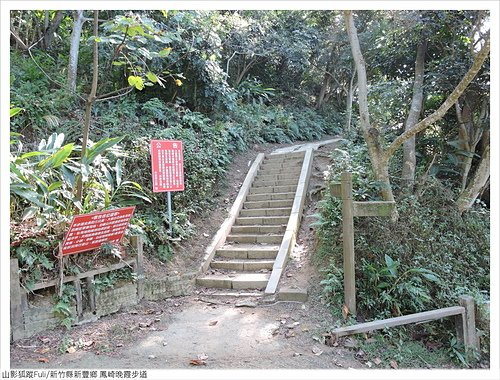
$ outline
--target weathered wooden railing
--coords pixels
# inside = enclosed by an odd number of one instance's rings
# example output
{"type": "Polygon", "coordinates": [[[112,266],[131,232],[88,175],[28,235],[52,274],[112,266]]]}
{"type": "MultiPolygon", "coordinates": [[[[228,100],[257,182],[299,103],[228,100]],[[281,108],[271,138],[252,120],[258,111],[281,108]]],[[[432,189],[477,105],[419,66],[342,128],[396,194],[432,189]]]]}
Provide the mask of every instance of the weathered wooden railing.
{"type": "Polygon", "coordinates": [[[414,323],[424,323],[448,317],[454,316],[457,336],[457,341],[462,343],[469,352],[470,349],[479,350],[479,340],[476,332],[475,315],[475,304],[473,298],[469,296],[461,296],[459,299],[460,306],[456,306],[428,311],[402,316],[380,320],[373,321],[335,329],[330,332],[335,340],[343,336],[362,333],[414,323]]]}
{"type": "MultiPolygon", "coordinates": [[[[376,216],[391,216],[395,207],[395,202],[378,201],[364,202],[353,201],[352,192],[352,174],[344,171],[341,175],[341,182],[331,184],[330,191],[332,195],[342,199],[343,247],[344,293],[344,303],[351,314],[356,314],[355,262],[354,243],[354,228],[353,217],[376,216]]],[[[344,336],[413,323],[422,323],[447,317],[455,316],[455,321],[458,341],[463,343],[467,350],[479,350],[479,340],[476,332],[475,321],[475,306],[473,298],[469,296],[462,296],[459,300],[460,306],[456,306],[428,311],[414,314],[348,326],[335,329],[331,332],[334,339],[344,336]]]]}

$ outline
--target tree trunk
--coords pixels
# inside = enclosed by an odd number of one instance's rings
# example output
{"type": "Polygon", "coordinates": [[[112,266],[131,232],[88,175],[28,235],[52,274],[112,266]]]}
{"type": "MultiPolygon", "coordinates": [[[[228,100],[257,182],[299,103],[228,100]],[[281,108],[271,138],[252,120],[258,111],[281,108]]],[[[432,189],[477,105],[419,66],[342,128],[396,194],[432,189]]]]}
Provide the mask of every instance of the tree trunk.
{"type": "Polygon", "coordinates": [[[350,135],[351,130],[352,110],[352,106],[354,90],[355,90],[354,81],[356,75],[356,71],[354,68],[353,71],[350,82],[347,96],[346,107],[346,129],[348,134],[350,135]]]}
{"type": "Polygon", "coordinates": [[[413,136],[422,131],[443,117],[447,112],[455,103],[463,93],[470,83],[475,77],[481,68],[484,62],[489,55],[490,49],[490,39],[488,37],[480,51],[477,54],[471,67],[440,107],[430,115],[419,122],[411,128],[400,135],[390,144],[385,153],[388,158],[392,156],[399,147],[400,145],[413,136]]]}
{"type": "Polygon", "coordinates": [[[76,88],[79,50],[80,38],[84,21],[85,21],[83,13],[83,10],[78,10],[74,12],[74,22],[73,29],[71,34],[70,43],[70,48],[68,68],[67,84],[69,91],[75,92],[76,88]]]}
{"type": "Polygon", "coordinates": [[[315,108],[319,110],[323,106],[325,99],[326,94],[329,87],[330,86],[331,76],[329,73],[325,73],[324,76],[322,85],[319,93],[318,96],[315,108]]]}
{"type": "Polygon", "coordinates": [[[388,170],[388,161],[384,156],[381,141],[380,130],[378,127],[370,125],[370,118],[368,104],[368,93],[366,69],[366,65],[361,51],[356,29],[353,19],[352,11],[344,11],[346,22],[352,53],[356,68],[358,79],[358,95],[360,118],[360,123],[364,138],[367,144],[370,159],[376,180],[382,184],[381,194],[385,201],[394,201],[388,170]]]}
{"type": "Polygon", "coordinates": [[[488,182],[490,175],[490,148],[488,144],[482,156],[479,164],[473,176],[469,182],[468,186],[462,191],[457,200],[456,203],[461,214],[471,208],[474,203],[476,199],[488,182]]]}
{"type": "MultiPolygon", "coordinates": [[[[423,89],[425,56],[427,49],[427,40],[423,39],[419,44],[417,50],[417,54],[415,64],[415,78],[413,86],[413,93],[411,105],[405,124],[405,131],[409,130],[418,122],[419,116],[422,110],[423,98],[423,89]]],[[[411,136],[403,145],[403,152],[402,181],[402,186],[408,190],[412,190],[414,185],[415,179],[416,162],[415,139],[416,136],[411,136]]]]}
{"type": "Polygon", "coordinates": [[[53,20],[50,24],[46,13],[44,34],[43,43],[43,48],[45,49],[49,49],[53,40],[54,36],[54,34],[58,28],[64,16],[64,11],[58,10],[55,15],[53,20]]]}
{"type": "MultiPolygon", "coordinates": [[[[96,95],[98,82],[98,42],[94,40],[93,45],[93,76],[91,90],[86,102],[85,114],[83,130],[82,147],[81,152],[81,156],[82,162],[87,149],[88,137],[89,137],[90,125],[92,109],[94,103],[96,99],[96,95]]],[[[83,198],[83,182],[81,174],[77,186],[77,199],[81,202],[83,198]]],[[[98,37],[98,17],[99,11],[95,9],[94,14],[94,37],[98,37]]]]}
{"type": "MultiPolygon", "coordinates": [[[[490,47],[489,31],[482,47],[477,54],[471,67],[459,83],[436,111],[413,126],[400,135],[390,144],[388,148],[384,151],[381,144],[380,134],[380,130],[375,126],[370,125],[368,104],[367,97],[368,92],[365,62],[362,55],[356,29],[354,23],[352,11],[344,11],[344,15],[353,57],[356,67],[358,78],[358,91],[360,119],[360,123],[364,138],[367,144],[370,159],[376,179],[383,185],[382,194],[384,200],[389,201],[394,200],[388,172],[389,161],[399,147],[406,141],[431,125],[443,117],[446,113],[456,102],[480,70],[484,62],[489,55],[490,47]]],[[[489,146],[487,150],[489,155],[489,146]]]]}

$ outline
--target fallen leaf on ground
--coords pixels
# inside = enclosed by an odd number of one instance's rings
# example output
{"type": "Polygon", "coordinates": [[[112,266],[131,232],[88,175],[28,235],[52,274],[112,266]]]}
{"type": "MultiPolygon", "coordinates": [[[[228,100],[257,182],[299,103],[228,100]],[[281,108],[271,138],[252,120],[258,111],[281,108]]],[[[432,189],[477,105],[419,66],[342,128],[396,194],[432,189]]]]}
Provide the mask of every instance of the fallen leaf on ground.
{"type": "Polygon", "coordinates": [[[295,337],[295,332],[292,330],[288,330],[285,334],[285,338],[288,338],[295,337]]]}
{"type": "Polygon", "coordinates": [[[76,348],[73,346],[71,346],[67,348],[66,352],[71,354],[76,352],[76,348]]]}
{"type": "Polygon", "coordinates": [[[198,366],[201,365],[206,365],[206,361],[198,359],[191,359],[190,361],[190,365],[198,366]]]}
{"type": "Polygon", "coordinates": [[[39,357],[38,362],[47,363],[49,362],[49,359],[45,358],[40,358],[39,357]]]}
{"type": "Polygon", "coordinates": [[[50,341],[50,338],[44,337],[39,337],[39,340],[43,343],[48,344],[46,343],[50,343],[51,339],[50,341]]]}
{"type": "Polygon", "coordinates": [[[382,360],[381,359],[377,357],[377,359],[376,357],[373,361],[375,365],[377,365],[381,364],[382,360]]]}
{"type": "Polygon", "coordinates": [[[50,351],[50,348],[46,347],[40,347],[42,348],[38,348],[33,352],[40,354],[44,354],[50,351]]]}
{"type": "Polygon", "coordinates": [[[389,363],[392,368],[394,369],[398,369],[398,365],[396,361],[395,360],[391,360],[389,363]]]}
{"type": "Polygon", "coordinates": [[[321,355],[323,352],[322,350],[316,347],[313,347],[312,350],[313,353],[317,356],[321,355]]]}
{"type": "Polygon", "coordinates": [[[214,326],[219,322],[217,320],[213,321],[210,321],[208,325],[210,326],[214,326]]]}

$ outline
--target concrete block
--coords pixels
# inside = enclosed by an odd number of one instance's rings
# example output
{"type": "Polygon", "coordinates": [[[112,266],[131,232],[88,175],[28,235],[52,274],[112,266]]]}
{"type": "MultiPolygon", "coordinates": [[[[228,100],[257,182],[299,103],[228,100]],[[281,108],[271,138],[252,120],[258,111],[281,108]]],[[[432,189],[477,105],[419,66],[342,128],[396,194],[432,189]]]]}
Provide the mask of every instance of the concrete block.
{"type": "Polygon", "coordinates": [[[231,278],[225,277],[204,276],[206,277],[200,277],[196,279],[196,285],[205,287],[218,288],[223,288],[230,289],[232,286],[232,282],[231,278]]]}
{"type": "Polygon", "coordinates": [[[268,269],[270,270],[273,268],[274,260],[256,260],[254,261],[245,261],[243,264],[243,270],[248,271],[256,271],[264,269],[268,269]]]}
{"type": "Polygon", "coordinates": [[[232,279],[232,289],[260,289],[264,288],[267,284],[269,276],[269,274],[241,274],[232,279]]]}
{"type": "Polygon", "coordinates": [[[308,298],[308,294],[307,289],[306,289],[283,288],[279,290],[278,295],[278,300],[283,301],[305,302],[306,302],[308,298]]]}

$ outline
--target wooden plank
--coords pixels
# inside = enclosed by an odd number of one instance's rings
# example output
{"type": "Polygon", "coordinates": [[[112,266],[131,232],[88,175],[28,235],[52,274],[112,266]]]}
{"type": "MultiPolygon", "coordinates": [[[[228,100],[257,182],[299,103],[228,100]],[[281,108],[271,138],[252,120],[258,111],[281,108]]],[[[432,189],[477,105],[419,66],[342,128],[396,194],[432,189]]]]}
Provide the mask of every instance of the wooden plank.
{"type": "MultiPolygon", "coordinates": [[[[99,274],[104,273],[123,268],[123,267],[131,265],[135,262],[135,259],[131,259],[126,261],[111,265],[107,267],[97,269],[82,273],[72,276],[65,276],[63,282],[63,283],[72,282],[78,279],[83,279],[87,277],[92,277],[99,274]]],[[[56,279],[45,282],[38,283],[33,286],[32,291],[38,290],[57,285],[60,280],[59,279],[56,279]]]]}
{"type": "Polygon", "coordinates": [[[459,303],[465,310],[465,315],[464,338],[464,344],[467,350],[479,350],[479,341],[477,335],[475,323],[475,305],[473,297],[469,296],[460,296],[459,299],[459,303]]]}
{"type": "Polygon", "coordinates": [[[341,183],[331,183],[330,186],[330,193],[332,196],[340,198],[342,196],[341,187],[341,183]]]}
{"type": "Polygon", "coordinates": [[[334,329],[331,333],[337,337],[383,329],[387,327],[392,327],[419,322],[426,322],[451,316],[459,315],[465,313],[465,308],[461,306],[450,307],[418,313],[417,313],[404,316],[369,322],[351,326],[334,329]]]}
{"type": "Polygon", "coordinates": [[[351,314],[356,314],[356,301],[355,278],[355,266],[354,243],[353,207],[352,194],[352,174],[349,172],[343,172],[341,176],[342,209],[343,241],[343,258],[344,280],[344,302],[351,314]]]}
{"type": "Polygon", "coordinates": [[[395,207],[395,201],[371,201],[369,202],[353,202],[353,212],[355,217],[374,216],[391,216],[392,213],[395,207]]]}

